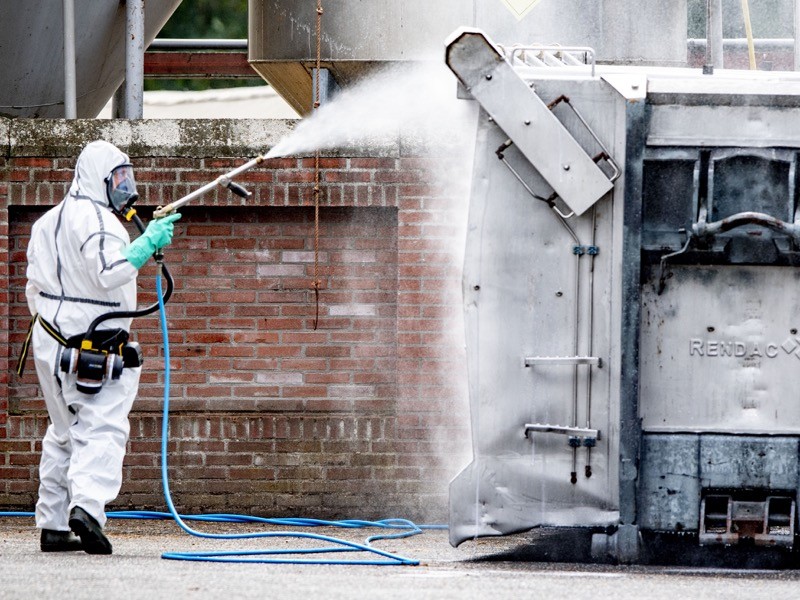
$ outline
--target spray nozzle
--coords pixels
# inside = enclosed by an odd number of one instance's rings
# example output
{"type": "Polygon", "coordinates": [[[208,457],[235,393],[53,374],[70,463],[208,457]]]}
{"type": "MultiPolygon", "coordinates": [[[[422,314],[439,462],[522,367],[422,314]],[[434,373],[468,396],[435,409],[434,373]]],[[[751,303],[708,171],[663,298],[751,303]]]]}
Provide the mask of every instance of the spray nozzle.
{"type": "Polygon", "coordinates": [[[236,195],[242,198],[246,199],[252,196],[252,193],[248,191],[242,186],[228,179],[222,182],[225,186],[229,190],[236,195]]]}

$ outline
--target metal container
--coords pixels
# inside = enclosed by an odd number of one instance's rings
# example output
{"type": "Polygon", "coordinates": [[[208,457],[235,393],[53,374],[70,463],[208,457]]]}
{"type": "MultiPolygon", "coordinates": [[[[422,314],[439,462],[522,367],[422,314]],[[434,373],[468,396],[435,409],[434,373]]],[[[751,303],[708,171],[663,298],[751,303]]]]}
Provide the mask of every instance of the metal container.
{"type": "MultiPolygon", "coordinates": [[[[607,62],[685,65],[686,59],[687,10],[685,0],[665,4],[656,0],[621,2],[617,0],[516,1],[490,0],[339,0],[323,3],[321,58],[341,87],[366,74],[391,63],[424,60],[440,61],[443,42],[450,32],[461,26],[479,26],[499,42],[538,42],[593,46],[597,51],[598,60],[607,62]]],[[[308,113],[312,103],[312,70],[316,56],[316,3],[291,0],[249,0],[249,59],[252,66],[301,114],[308,113]]]]}
{"type": "Polygon", "coordinates": [[[800,132],[793,115],[800,104],[800,78],[792,73],[732,72],[703,75],[699,70],[597,65],[587,49],[499,48],[481,31],[461,30],[447,44],[447,61],[468,96],[480,105],[463,281],[474,461],[450,484],[450,540],[455,545],[474,537],[515,533],[542,526],[579,527],[591,533],[591,552],[595,559],[643,562],[658,536],[676,536],[697,546],[734,547],[741,543],[789,551],[795,544],[800,436],[800,302],[794,292],[800,279],[800,222],[796,187],[800,132]]]}
{"type": "MultiPolygon", "coordinates": [[[[8,0],[0,4],[0,112],[1,116],[31,118],[35,117],[64,118],[64,34],[61,2],[49,0],[8,0]]],[[[98,2],[94,0],[75,0],[75,30],[77,117],[92,118],[98,114],[122,83],[125,76],[125,4],[118,2],[98,2]]],[[[152,41],[182,0],[147,0],[145,14],[145,47],[152,41]]]]}

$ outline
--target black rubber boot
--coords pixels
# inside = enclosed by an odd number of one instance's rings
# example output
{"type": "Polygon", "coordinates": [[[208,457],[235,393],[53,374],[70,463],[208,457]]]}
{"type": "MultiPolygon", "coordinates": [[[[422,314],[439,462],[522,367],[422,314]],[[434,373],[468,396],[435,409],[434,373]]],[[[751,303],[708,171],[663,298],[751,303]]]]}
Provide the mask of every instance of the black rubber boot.
{"type": "Polygon", "coordinates": [[[56,530],[42,529],[40,539],[40,548],[42,552],[53,552],[76,551],[83,549],[81,540],[70,531],[60,531],[56,530]]]}
{"type": "Polygon", "coordinates": [[[87,513],[81,507],[74,507],[70,514],[69,525],[74,532],[80,537],[82,543],[82,547],[85,552],[91,554],[112,554],[112,546],[110,542],[104,534],[102,529],[96,520],[87,513]]]}

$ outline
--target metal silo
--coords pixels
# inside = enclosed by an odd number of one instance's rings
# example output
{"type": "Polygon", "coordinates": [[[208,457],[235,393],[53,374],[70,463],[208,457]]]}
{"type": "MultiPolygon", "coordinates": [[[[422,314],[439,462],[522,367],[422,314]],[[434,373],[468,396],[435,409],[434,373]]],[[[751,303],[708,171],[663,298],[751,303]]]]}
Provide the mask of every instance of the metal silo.
{"type": "MultiPolygon", "coordinates": [[[[550,43],[595,47],[599,61],[641,64],[684,65],[686,60],[686,0],[665,4],[656,0],[625,2],[609,0],[524,1],[488,0],[338,0],[325,3],[322,28],[321,66],[330,70],[339,85],[347,85],[362,74],[392,63],[423,60],[441,62],[442,42],[456,27],[478,26],[500,43],[550,43]]],[[[312,85],[311,72],[316,56],[315,3],[292,0],[249,0],[249,59],[252,66],[302,115],[311,109],[312,85]]]]}
{"type": "MultiPolygon", "coordinates": [[[[61,3],[48,0],[7,0],[0,5],[0,116],[31,118],[35,117],[56,118],[64,117],[65,78],[64,71],[64,21],[61,3]]],[[[125,51],[126,12],[125,4],[117,1],[74,0],[77,116],[81,118],[94,118],[124,81],[126,64],[125,51]]],[[[145,48],[152,41],[182,0],[147,0],[145,14],[145,48]]]]}

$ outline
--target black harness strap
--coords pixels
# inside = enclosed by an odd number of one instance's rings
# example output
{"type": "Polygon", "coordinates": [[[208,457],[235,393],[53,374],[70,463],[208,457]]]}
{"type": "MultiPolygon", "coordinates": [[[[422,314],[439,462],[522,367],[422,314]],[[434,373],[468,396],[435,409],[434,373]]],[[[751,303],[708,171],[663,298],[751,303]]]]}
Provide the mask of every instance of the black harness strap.
{"type": "Polygon", "coordinates": [[[63,346],[67,346],[67,339],[62,336],[52,325],[37,313],[32,317],[20,355],[16,369],[17,375],[21,377],[24,372],[25,364],[30,348],[30,343],[32,336],[33,329],[37,321],[40,322],[43,328],[49,335],[63,346]]]}
{"type": "MultiPolygon", "coordinates": [[[[73,336],[68,339],[61,335],[59,331],[51,324],[37,313],[32,317],[26,337],[21,351],[16,370],[17,375],[21,377],[24,372],[25,363],[29,352],[33,329],[37,321],[49,335],[61,345],[66,347],[80,349],[85,336],[81,334],[73,336]]],[[[122,355],[124,346],[128,343],[129,335],[127,331],[120,329],[95,331],[90,338],[92,345],[92,350],[122,355]]]]}

